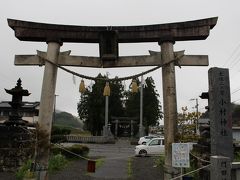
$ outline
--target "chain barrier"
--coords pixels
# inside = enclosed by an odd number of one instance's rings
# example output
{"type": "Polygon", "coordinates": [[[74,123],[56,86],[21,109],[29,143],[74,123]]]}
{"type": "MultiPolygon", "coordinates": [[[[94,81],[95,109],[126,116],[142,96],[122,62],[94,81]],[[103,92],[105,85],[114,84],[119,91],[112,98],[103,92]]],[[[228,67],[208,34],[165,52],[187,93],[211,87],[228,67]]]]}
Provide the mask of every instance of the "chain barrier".
{"type": "Polygon", "coordinates": [[[205,160],[199,157],[198,157],[192,153],[190,151],[190,155],[197,159],[198,160],[202,162],[209,163],[208,165],[202,167],[197,169],[184,174],[182,174],[179,176],[175,177],[169,180],[174,180],[179,178],[183,178],[182,177],[196,172],[202,169],[209,167],[211,165],[210,162],[210,161],[205,160]]]}
{"type": "MultiPolygon", "coordinates": [[[[210,161],[205,160],[200,158],[201,157],[198,157],[192,153],[190,151],[190,155],[191,155],[200,161],[204,162],[209,163],[209,164],[203,167],[197,169],[193,171],[183,174],[182,175],[171,179],[172,180],[174,180],[182,177],[186,175],[191,174],[205,168],[209,167],[211,164],[210,165],[210,161]]],[[[56,143],[50,143],[52,144],[59,148],[60,149],[61,149],[69,153],[87,161],[96,161],[96,159],[92,159],[82,156],[71,151],[70,151],[61,145],[56,143]]],[[[106,160],[112,160],[125,159],[135,157],[133,156],[120,156],[122,157],[118,156],[120,157],[104,158],[106,160]]],[[[18,127],[23,128],[21,129],[25,130],[30,134],[34,134],[34,133],[27,129],[20,126],[18,127]]],[[[161,155],[159,156],[163,156],[165,155],[161,155]]],[[[33,141],[32,139],[31,141],[33,141]]],[[[98,152],[100,152],[99,150],[98,152]]]]}
{"type": "Polygon", "coordinates": [[[198,157],[192,153],[190,151],[190,155],[191,155],[200,161],[208,163],[209,163],[211,162],[206,160],[199,158],[201,157],[198,157]]]}
{"type": "Polygon", "coordinates": [[[92,159],[90,159],[86,157],[80,155],[70,151],[66,149],[62,146],[58,144],[54,143],[50,143],[52,144],[58,147],[58,148],[63,150],[71,154],[83,159],[89,161],[95,161],[92,159]]]}
{"type": "Polygon", "coordinates": [[[194,173],[202,169],[204,169],[211,166],[211,164],[204,166],[195,170],[189,172],[181,175],[173,178],[169,180],[175,180],[183,177],[184,176],[194,173]]]}
{"type": "MultiPolygon", "coordinates": [[[[50,144],[54,145],[60,149],[61,149],[69,153],[85,160],[90,161],[95,161],[95,159],[92,159],[82,156],[71,151],[70,151],[61,145],[56,143],[52,143],[50,144]]],[[[123,157],[118,156],[120,157],[109,158],[105,158],[103,159],[110,160],[121,159],[130,158],[134,156],[123,156],[125,157],[121,156],[123,157]]],[[[33,133],[27,129],[26,129],[22,127],[21,128],[26,131],[30,134],[35,134],[33,133]]],[[[32,141],[36,142],[37,140],[30,140],[32,141]]],[[[31,141],[29,140],[27,140],[27,141],[31,141]]],[[[22,142],[21,140],[20,142],[22,142]]],[[[99,150],[98,152],[100,152],[99,150]]]]}

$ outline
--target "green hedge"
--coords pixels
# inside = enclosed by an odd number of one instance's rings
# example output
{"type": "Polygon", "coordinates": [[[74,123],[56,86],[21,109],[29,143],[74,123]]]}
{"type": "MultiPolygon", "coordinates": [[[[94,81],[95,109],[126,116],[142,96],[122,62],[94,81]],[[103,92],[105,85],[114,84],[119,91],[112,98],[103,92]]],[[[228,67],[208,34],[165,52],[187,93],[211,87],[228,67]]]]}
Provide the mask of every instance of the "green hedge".
{"type": "Polygon", "coordinates": [[[53,126],[52,129],[51,134],[54,135],[67,135],[71,133],[71,129],[63,127],[55,126],[53,126]]]}
{"type": "Polygon", "coordinates": [[[63,150],[64,149],[59,148],[56,146],[52,147],[51,149],[51,153],[55,155],[60,153],[65,156],[65,157],[69,159],[73,159],[78,158],[75,154],[77,154],[81,156],[87,156],[89,152],[89,148],[86,146],[78,144],[75,144],[75,145],[68,147],[63,148],[67,150],[68,151],[63,150]],[[73,152],[74,154],[67,152],[67,151],[73,152]]]}
{"type": "Polygon", "coordinates": [[[51,142],[54,143],[60,143],[67,142],[67,139],[65,135],[52,135],[51,138],[51,142]]]}
{"type": "Polygon", "coordinates": [[[54,143],[59,143],[66,142],[67,140],[65,136],[66,135],[70,134],[71,132],[72,131],[68,128],[61,127],[55,126],[52,127],[51,136],[51,142],[54,143]]]}

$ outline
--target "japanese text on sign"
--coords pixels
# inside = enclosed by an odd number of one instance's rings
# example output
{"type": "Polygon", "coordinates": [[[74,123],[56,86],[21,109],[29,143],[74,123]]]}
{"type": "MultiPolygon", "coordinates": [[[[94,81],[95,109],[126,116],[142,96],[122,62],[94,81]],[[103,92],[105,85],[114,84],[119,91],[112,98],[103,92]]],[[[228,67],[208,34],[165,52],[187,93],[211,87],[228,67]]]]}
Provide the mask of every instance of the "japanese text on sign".
{"type": "Polygon", "coordinates": [[[189,152],[189,144],[187,143],[172,143],[172,166],[175,167],[190,167],[189,152]]]}

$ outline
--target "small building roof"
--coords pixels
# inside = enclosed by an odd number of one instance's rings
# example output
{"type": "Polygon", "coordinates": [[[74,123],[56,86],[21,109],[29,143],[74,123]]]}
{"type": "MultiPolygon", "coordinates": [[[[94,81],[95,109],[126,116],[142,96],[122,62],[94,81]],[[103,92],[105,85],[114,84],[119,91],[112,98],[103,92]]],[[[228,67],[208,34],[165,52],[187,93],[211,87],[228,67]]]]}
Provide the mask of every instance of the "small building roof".
{"type": "MultiPolygon", "coordinates": [[[[40,105],[40,102],[22,102],[23,104],[22,108],[30,109],[34,109],[40,105]]],[[[11,101],[3,101],[1,102],[0,103],[0,108],[11,108],[11,105],[8,103],[11,101]]]]}

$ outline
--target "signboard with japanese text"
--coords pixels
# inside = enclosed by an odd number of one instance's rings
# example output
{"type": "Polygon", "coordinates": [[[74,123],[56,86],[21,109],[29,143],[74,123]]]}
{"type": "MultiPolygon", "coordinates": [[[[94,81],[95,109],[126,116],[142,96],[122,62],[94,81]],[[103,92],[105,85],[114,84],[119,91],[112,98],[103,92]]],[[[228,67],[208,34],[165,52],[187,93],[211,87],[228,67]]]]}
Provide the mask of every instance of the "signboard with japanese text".
{"type": "Polygon", "coordinates": [[[186,167],[186,168],[190,167],[189,149],[189,144],[187,143],[172,143],[172,166],[175,167],[186,167]]]}
{"type": "Polygon", "coordinates": [[[229,74],[229,70],[224,68],[210,68],[209,73],[209,107],[210,125],[211,147],[211,155],[219,155],[227,157],[233,158],[233,153],[232,130],[232,121],[231,108],[230,89],[229,74]]]}

